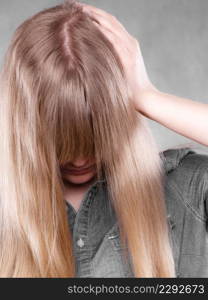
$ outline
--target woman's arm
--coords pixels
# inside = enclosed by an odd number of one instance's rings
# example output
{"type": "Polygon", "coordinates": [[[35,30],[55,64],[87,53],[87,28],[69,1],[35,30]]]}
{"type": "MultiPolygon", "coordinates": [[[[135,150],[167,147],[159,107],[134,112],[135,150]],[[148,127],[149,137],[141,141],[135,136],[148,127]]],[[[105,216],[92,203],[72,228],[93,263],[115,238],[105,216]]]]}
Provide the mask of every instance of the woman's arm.
{"type": "Polygon", "coordinates": [[[153,120],[186,137],[194,140],[197,142],[208,146],[208,104],[198,102],[188,99],[165,93],[159,91],[151,88],[146,90],[139,94],[139,96],[135,95],[135,99],[134,101],[137,110],[147,117],[153,120]]]}
{"type": "Polygon", "coordinates": [[[139,43],[134,37],[129,34],[121,23],[112,15],[98,8],[83,3],[84,11],[87,12],[92,19],[94,23],[106,36],[114,46],[122,62],[126,76],[127,82],[129,89],[129,94],[137,111],[139,111],[147,117],[158,122],[163,125],[176,132],[200,143],[208,146],[208,104],[204,104],[158,91],[151,82],[148,76],[141,51],[139,43]]]}

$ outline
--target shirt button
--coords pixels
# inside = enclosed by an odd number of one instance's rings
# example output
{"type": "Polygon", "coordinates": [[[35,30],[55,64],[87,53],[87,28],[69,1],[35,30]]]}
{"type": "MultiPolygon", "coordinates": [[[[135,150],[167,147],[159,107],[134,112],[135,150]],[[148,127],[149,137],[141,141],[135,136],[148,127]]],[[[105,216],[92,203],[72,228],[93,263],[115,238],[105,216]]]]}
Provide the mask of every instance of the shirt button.
{"type": "Polygon", "coordinates": [[[82,248],[84,246],[84,242],[81,237],[77,242],[77,245],[82,248]]]}

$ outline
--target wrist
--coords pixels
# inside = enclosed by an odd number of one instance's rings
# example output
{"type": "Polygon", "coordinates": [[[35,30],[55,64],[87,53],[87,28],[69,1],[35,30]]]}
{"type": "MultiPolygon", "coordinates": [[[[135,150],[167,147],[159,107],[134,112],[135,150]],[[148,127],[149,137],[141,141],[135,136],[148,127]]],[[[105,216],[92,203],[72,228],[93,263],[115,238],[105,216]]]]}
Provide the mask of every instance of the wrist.
{"type": "Polygon", "coordinates": [[[157,105],[158,105],[159,98],[162,93],[156,87],[152,85],[148,85],[148,86],[144,88],[137,93],[135,93],[134,97],[135,109],[139,112],[149,117],[150,113],[150,109],[152,110],[157,105]]]}

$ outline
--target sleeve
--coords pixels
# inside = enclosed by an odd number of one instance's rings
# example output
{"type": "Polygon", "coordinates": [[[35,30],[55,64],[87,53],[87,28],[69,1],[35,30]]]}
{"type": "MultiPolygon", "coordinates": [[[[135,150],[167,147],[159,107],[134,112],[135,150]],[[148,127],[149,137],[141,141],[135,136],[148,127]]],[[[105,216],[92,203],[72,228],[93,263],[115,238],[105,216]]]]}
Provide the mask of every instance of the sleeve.
{"type": "Polygon", "coordinates": [[[174,173],[175,180],[177,187],[180,191],[183,198],[186,206],[187,206],[195,212],[195,214],[198,214],[198,217],[204,220],[208,220],[208,155],[204,154],[200,154],[195,152],[196,153],[191,153],[183,158],[178,166],[173,173],[174,173]]]}

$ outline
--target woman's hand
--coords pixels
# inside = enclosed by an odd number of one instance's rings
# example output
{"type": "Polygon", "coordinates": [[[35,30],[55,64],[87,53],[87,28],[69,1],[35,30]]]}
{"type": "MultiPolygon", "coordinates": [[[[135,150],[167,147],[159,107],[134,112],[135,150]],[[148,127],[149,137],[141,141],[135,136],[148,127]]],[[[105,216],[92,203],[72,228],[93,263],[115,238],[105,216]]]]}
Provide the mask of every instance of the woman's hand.
{"type": "Polygon", "coordinates": [[[188,99],[161,92],[154,87],[148,77],[140,48],[139,43],[135,38],[128,33],[122,25],[115,17],[100,9],[86,4],[82,4],[83,10],[89,14],[93,21],[112,43],[120,58],[123,65],[129,90],[130,96],[134,104],[135,109],[147,117],[180,134],[196,141],[197,142],[208,146],[208,104],[198,102],[188,99]]]}
{"type": "Polygon", "coordinates": [[[149,80],[140,48],[139,43],[134,37],[129,34],[121,23],[112,15],[102,10],[87,4],[82,3],[83,11],[87,12],[94,22],[110,41],[113,45],[121,60],[125,73],[127,82],[129,89],[130,96],[134,104],[136,110],[140,110],[141,102],[143,98],[141,96],[144,92],[156,89],[149,80]]]}

